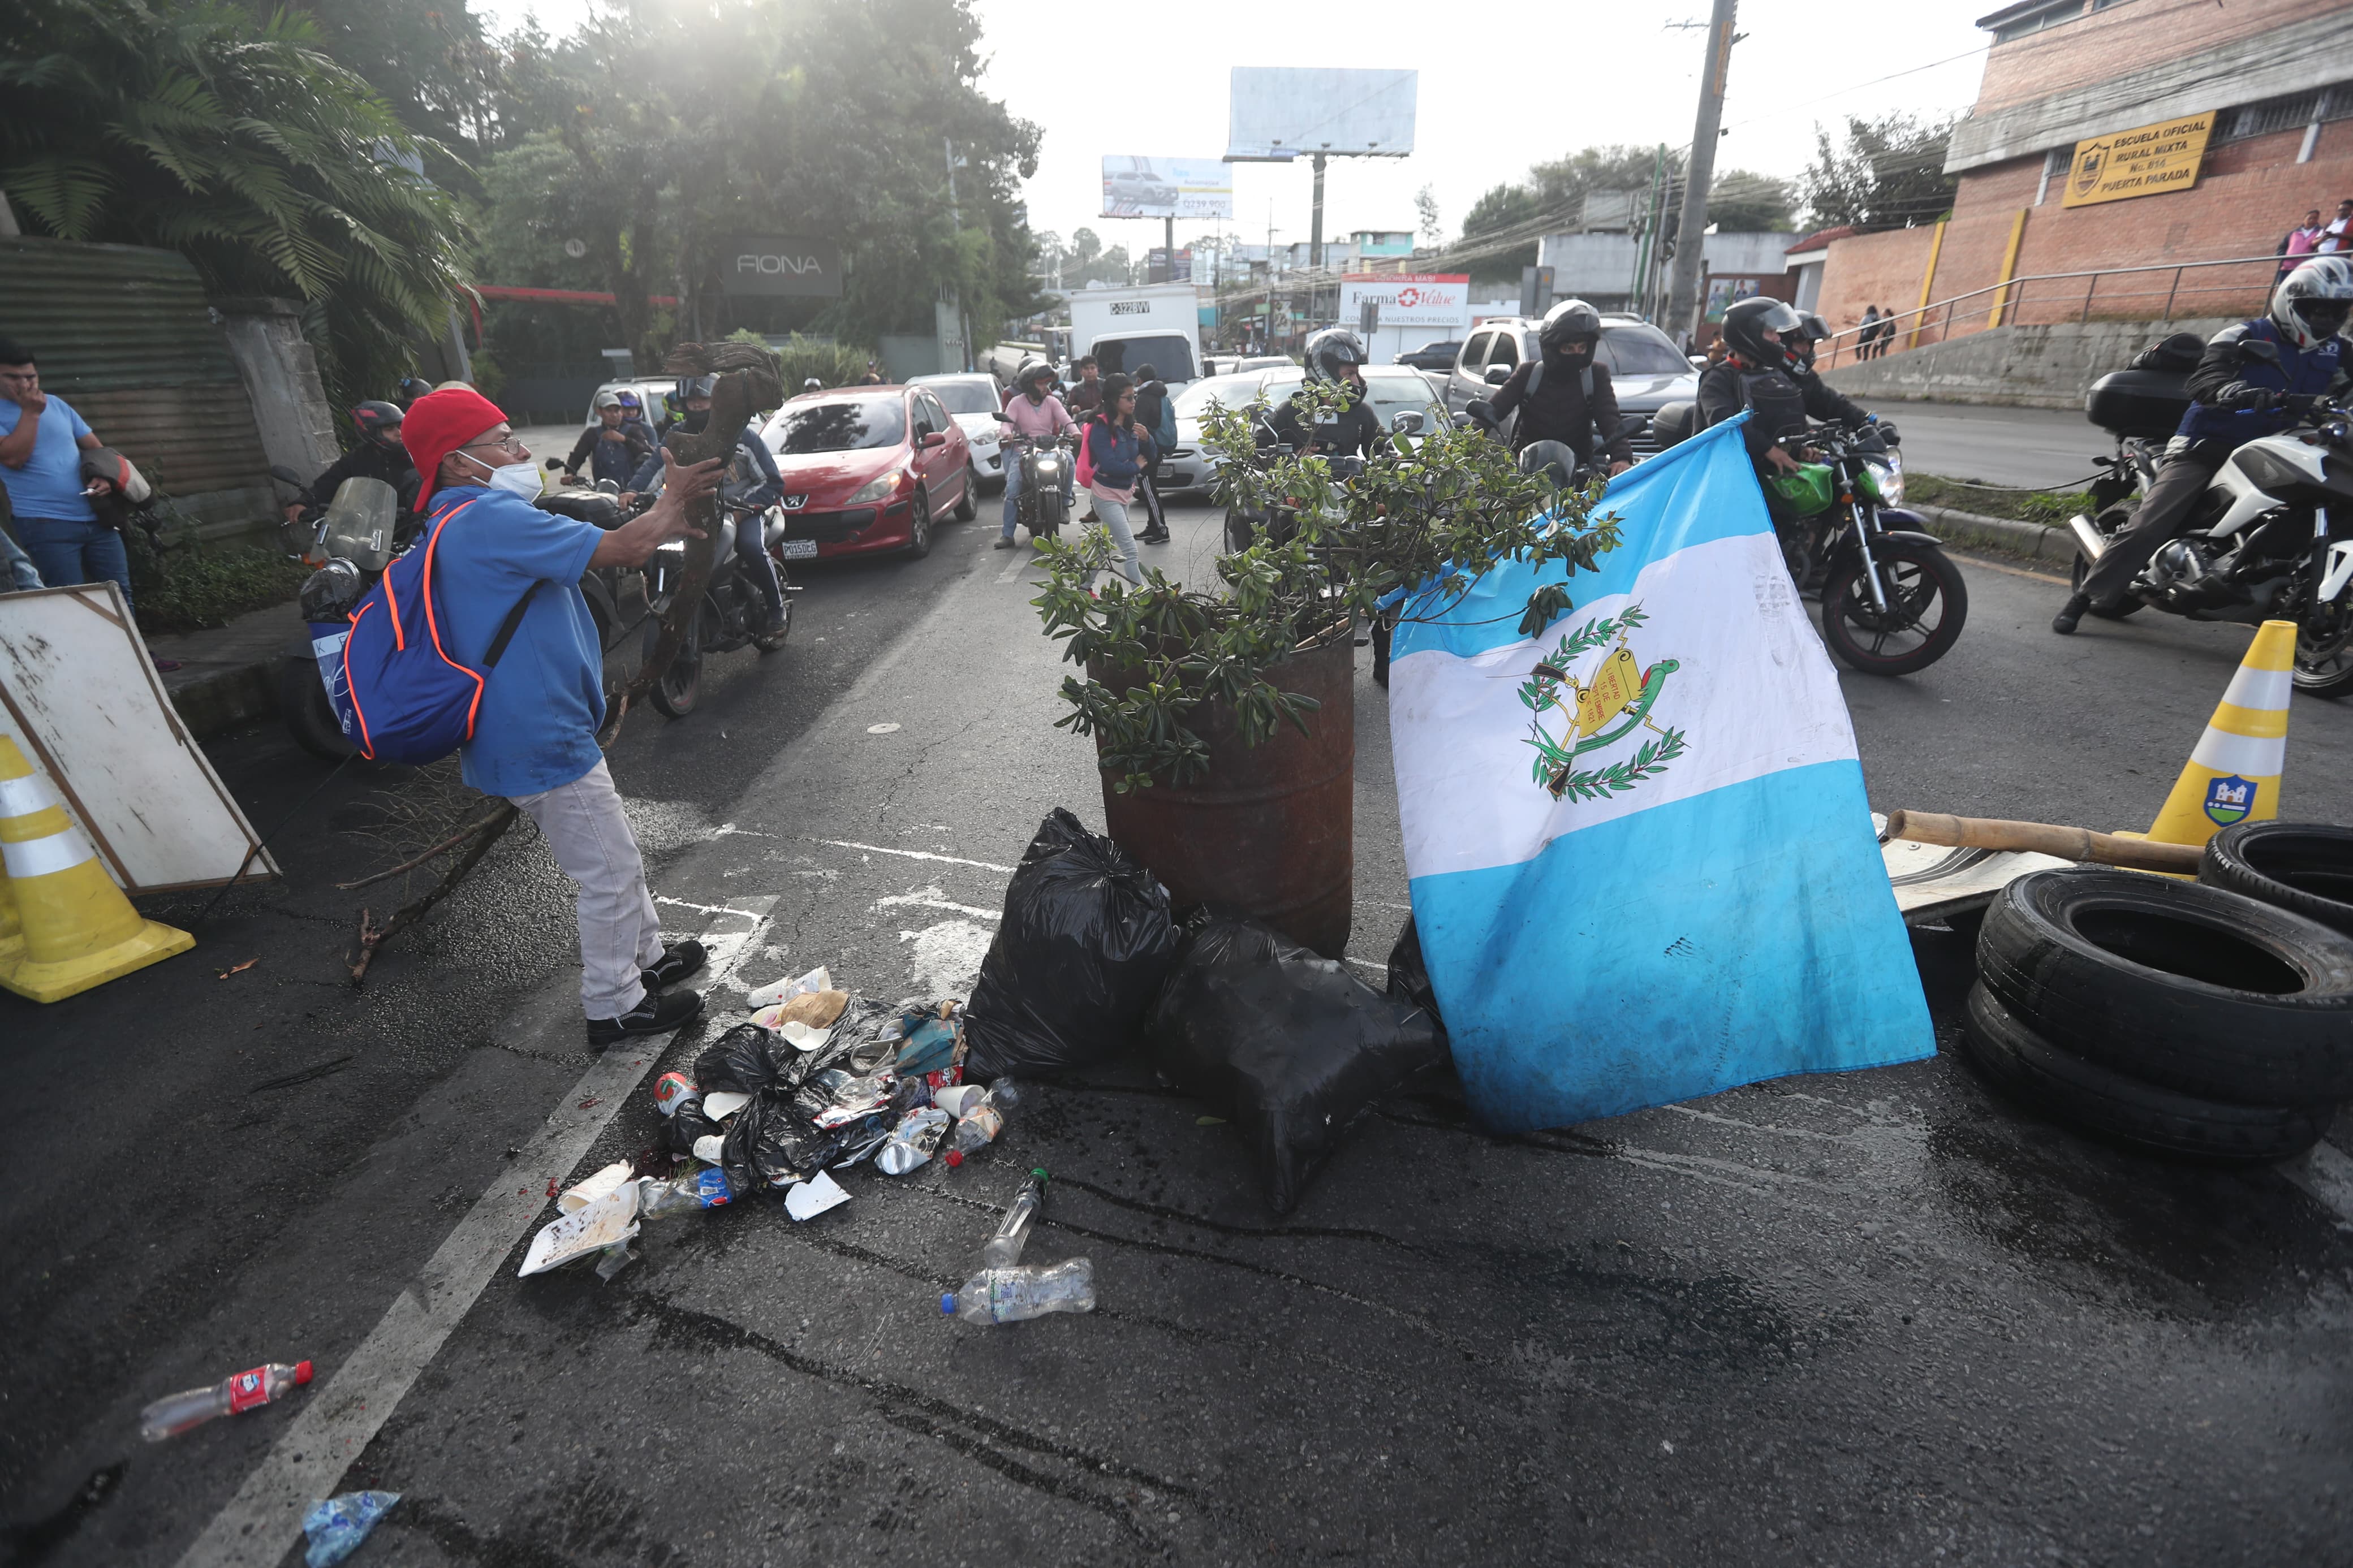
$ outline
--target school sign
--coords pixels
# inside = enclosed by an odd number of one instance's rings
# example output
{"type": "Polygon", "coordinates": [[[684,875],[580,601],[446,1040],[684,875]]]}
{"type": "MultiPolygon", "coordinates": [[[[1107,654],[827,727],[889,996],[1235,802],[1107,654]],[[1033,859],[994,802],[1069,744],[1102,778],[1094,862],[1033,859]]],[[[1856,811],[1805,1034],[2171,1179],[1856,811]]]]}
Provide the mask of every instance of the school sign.
{"type": "Polygon", "coordinates": [[[2189,189],[2195,185],[2216,115],[2208,112],[2082,141],[2075,145],[2062,205],[2070,208],[2189,189]]]}

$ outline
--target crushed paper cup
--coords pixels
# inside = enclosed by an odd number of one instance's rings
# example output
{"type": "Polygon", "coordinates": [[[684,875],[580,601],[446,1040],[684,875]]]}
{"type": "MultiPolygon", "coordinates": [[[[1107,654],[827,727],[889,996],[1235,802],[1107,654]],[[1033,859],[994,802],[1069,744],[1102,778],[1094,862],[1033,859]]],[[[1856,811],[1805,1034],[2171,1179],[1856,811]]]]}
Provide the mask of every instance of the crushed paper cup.
{"type": "Polygon", "coordinates": [[[692,1157],[707,1164],[721,1164],[724,1141],[722,1135],[712,1134],[697,1139],[691,1146],[692,1157]]]}
{"type": "Polygon", "coordinates": [[[731,1091],[714,1091],[703,1097],[702,1109],[705,1115],[714,1121],[722,1121],[740,1110],[753,1098],[748,1094],[731,1091]]]}
{"type": "Polygon", "coordinates": [[[578,1213],[594,1202],[617,1191],[630,1179],[632,1165],[624,1160],[609,1165],[595,1173],[559,1195],[557,1200],[559,1210],[565,1214],[578,1213]]]}
{"type": "Polygon", "coordinates": [[[815,1177],[792,1186],[786,1194],[786,1210],[795,1221],[804,1221],[849,1200],[849,1194],[825,1172],[820,1171],[815,1177]]]}
{"type": "Polygon", "coordinates": [[[550,1223],[535,1236],[517,1273],[522,1278],[542,1273],[635,1237],[640,1229],[636,1216],[638,1188],[632,1182],[589,1203],[585,1208],[550,1223]]]}
{"type": "Polygon", "coordinates": [[[825,1045],[834,1031],[830,1028],[818,1028],[796,1021],[784,1022],[779,1030],[781,1037],[797,1050],[804,1052],[812,1051],[825,1045]]]}
{"type": "Polygon", "coordinates": [[[937,1088],[933,1092],[933,1103],[952,1117],[960,1120],[987,1091],[979,1086],[960,1084],[937,1088]]]}

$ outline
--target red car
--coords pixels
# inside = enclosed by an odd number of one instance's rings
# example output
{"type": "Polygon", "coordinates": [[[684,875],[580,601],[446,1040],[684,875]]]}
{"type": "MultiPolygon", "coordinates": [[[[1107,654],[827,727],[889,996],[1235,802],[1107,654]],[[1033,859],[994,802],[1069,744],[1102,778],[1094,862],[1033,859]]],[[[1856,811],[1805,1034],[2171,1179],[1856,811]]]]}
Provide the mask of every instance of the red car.
{"type": "Polygon", "coordinates": [[[934,525],[948,514],[965,521],[976,516],[977,498],[970,492],[971,460],[966,437],[933,394],[918,386],[867,386],[796,396],[775,415],[763,432],[783,478],[785,536],[776,551],[786,561],[897,552],[920,559],[931,549],[934,525]]]}

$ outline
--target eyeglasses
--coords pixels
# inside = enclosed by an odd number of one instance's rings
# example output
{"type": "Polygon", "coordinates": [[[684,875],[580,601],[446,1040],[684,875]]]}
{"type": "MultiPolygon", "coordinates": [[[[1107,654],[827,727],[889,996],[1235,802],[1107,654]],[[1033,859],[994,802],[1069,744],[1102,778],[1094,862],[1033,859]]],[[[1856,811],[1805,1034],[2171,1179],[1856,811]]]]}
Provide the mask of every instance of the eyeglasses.
{"type": "Polygon", "coordinates": [[[488,447],[520,454],[527,454],[527,450],[521,439],[511,432],[503,437],[469,443],[459,449],[470,450],[480,447],[488,447]]]}

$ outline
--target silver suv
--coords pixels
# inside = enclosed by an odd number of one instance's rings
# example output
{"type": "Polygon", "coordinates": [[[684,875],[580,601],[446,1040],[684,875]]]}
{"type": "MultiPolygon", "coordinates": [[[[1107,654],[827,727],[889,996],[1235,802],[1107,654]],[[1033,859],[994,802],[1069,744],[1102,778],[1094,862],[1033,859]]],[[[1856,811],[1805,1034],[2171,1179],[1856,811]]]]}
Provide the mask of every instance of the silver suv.
{"type": "MultiPolygon", "coordinates": [[[[1651,434],[1651,420],[1665,404],[1696,398],[1697,374],[1663,331],[1634,317],[1604,314],[1597,362],[1608,367],[1628,438],[1638,457],[1654,456],[1667,445],[1651,434]]],[[[1528,318],[1490,318],[1471,331],[1444,384],[1449,413],[1463,413],[1471,401],[1491,397],[1519,364],[1539,353],[1535,335],[1541,321],[1528,318]]]]}

